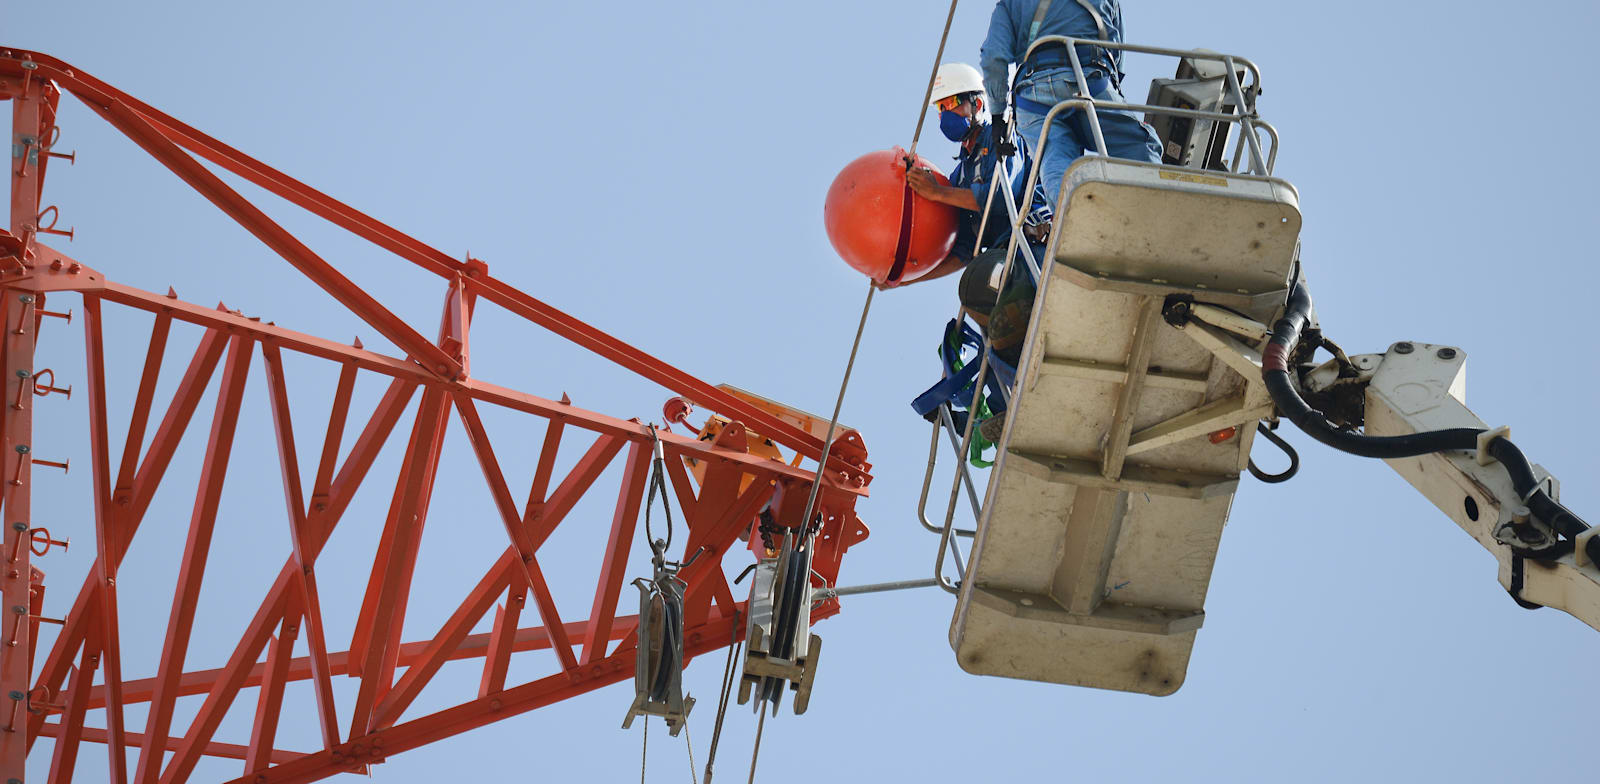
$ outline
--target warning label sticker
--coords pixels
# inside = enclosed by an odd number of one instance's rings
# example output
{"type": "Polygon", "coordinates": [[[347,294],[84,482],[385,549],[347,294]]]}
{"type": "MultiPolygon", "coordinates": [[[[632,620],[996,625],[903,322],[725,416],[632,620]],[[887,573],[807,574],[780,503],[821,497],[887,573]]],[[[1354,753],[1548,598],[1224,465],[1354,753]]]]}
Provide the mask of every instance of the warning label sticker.
{"type": "Polygon", "coordinates": [[[1228,182],[1225,178],[1213,176],[1165,171],[1159,173],[1161,179],[1171,180],[1224,187],[1229,187],[1228,182]]]}

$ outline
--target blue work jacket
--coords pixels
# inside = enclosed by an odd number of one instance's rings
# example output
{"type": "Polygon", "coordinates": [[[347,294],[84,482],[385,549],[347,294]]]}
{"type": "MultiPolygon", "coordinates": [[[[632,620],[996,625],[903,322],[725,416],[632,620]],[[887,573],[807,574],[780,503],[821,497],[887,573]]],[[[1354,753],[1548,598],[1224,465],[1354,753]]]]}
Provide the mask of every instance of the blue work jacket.
{"type": "MultiPolygon", "coordinates": [[[[1099,40],[1100,33],[1093,17],[1075,0],[1053,0],[1035,36],[1030,37],[1031,24],[1039,0],[1000,0],[993,11],[987,36],[980,50],[980,64],[986,89],[994,110],[998,111],[1009,104],[1009,65],[1014,63],[1021,67],[1021,61],[1033,39],[1056,35],[1099,40]]],[[[1090,0],[1106,26],[1106,38],[1114,43],[1123,41],[1123,21],[1118,0],[1090,0]]],[[[1085,70],[1097,66],[1109,76],[1120,66],[1120,56],[1114,52],[1108,56],[1104,50],[1080,48],[1079,53],[1085,70]]],[[[1070,65],[1040,69],[1039,73],[1066,68],[1070,73],[1070,65]]],[[[1029,75],[1020,74],[1019,83],[1029,75]]]]}
{"type": "MultiPolygon", "coordinates": [[[[970,150],[964,145],[960,146],[957,161],[949,176],[949,182],[954,187],[968,188],[976,199],[980,211],[962,211],[962,222],[959,228],[957,250],[964,255],[971,254],[984,207],[988,202],[990,188],[994,180],[1000,156],[994,148],[992,124],[981,124],[978,131],[977,142],[970,150]]],[[[1018,152],[1006,158],[1006,167],[1009,171],[1012,197],[1017,208],[1021,210],[1028,171],[1032,164],[1025,141],[1017,139],[1018,152]]],[[[990,213],[983,250],[1009,241],[1011,225],[1002,195],[997,193],[989,209],[990,213]]],[[[1033,200],[1024,224],[1047,223],[1051,220],[1052,210],[1041,182],[1035,182],[1033,200]]]]}

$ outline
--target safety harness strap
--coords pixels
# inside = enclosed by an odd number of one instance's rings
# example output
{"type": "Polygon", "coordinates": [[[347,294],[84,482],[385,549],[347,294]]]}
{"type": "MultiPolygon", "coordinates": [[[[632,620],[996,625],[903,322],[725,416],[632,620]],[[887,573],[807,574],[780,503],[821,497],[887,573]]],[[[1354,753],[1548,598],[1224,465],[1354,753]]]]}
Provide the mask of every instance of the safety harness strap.
{"type": "MultiPolygon", "coordinates": [[[[1014,94],[1013,99],[1014,105],[1020,110],[1025,110],[1034,114],[1043,115],[1047,114],[1053,107],[1049,105],[1026,98],[1019,94],[1014,94]]],[[[1101,94],[1111,82],[1109,77],[1102,75],[1097,75],[1087,79],[1087,84],[1089,95],[1093,96],[1101,94]]]]}
{"type": "MultiPolygon", "coordinates": [[[[1030,24],[1027,43],[1024,48],[1024,50],[1036,40],[1038,32],[1051,4],[1052,0],[1040,0],[1030,24]]],[[[1101,37],[1104,38],[1103,24],[1101,27],[1101,37]]],[[[1094,15],[1098,26],[1099,24],[1099,16],[1094,15]]]]}
{"type": "MultiPolygon", "coordinates": [[[[960,356],[963,348],[972,348],[980,352],[986,349],[981,335],[963,320],[952,319],[948,322],[939,351],[945,375],[940,381],[915,398],[911,405],[918,415],[926,416],[948,401],[961,408],[972,408],[974,392],[972,388],[980,363],[976,361],[963,361],[960,356]]],[[[1000,374],[991,372],[985,382],[986,393],[985,400],[991,412],[998,413],[1006,408],[1000,374]]],[[[991,356],[990,363],[994,364],[997,359],[991,356]]]]}

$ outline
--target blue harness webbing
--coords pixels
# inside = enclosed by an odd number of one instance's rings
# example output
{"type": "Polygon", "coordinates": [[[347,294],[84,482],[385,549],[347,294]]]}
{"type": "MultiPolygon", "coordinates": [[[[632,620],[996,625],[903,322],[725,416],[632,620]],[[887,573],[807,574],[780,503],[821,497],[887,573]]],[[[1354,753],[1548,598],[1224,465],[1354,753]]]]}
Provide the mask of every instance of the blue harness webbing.
{"type": "MultiPolygon", "coordinates": [[[[978,357],[964,361],[961,356],[964,347],[980,352],[985,351],[985,342],[980,334],[962,319],[953,319],[948,322],[939,350],[944,378],[911,401],[912,408],[918,415],[925,416],[947,402],[957,409],[971,409],[973,405],[973,386],[980,364],[978,357]]],[[[1016,370],[990,352],[989,358],[989,372],[985,381],[986,394],[984,398],[991,413],[997,414],[1006,409],[1003,388],[1011,385],[1016,370]]]]}

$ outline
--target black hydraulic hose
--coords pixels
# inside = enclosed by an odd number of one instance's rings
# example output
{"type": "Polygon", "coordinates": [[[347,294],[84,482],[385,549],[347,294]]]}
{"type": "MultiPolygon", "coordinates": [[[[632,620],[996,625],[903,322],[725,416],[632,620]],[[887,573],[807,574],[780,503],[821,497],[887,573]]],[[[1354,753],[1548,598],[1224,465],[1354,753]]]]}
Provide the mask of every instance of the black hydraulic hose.
{"type": "MultiPolygon", "coordinates": [[[[1287,360],[1292,355],[1309,320],[1313,302],[1304,286],[1297,283],[1292,288],[1285,313],[1274,325],[1268,345],[1263,353],[1262,376],[1271,399],[1282,415],[1313,438],[1331,447],[1360,456],[1386,459],[1418,456],[1449,450],[1477,450],[1481,428],[1454,428],[1397,436],[1368,436],[1340,430],[1329,423],[1324,415],[1307,404],[1293,386],[1287,360]]],[[[1488,453],[1506,467],[1515,489],[1524,499],[1532,515],[1562,536],[1572,540],[1589,529],[1588,524],[1539,488],[1528,460],[1517,447],[1503,436],[1492,440],[1487,446],[1488,453]]],[[[1585,550],[1592,561],[1600,564],[1600,535],[1588,540],[1585,550]]]]}
{"type": "MultiPolygon", "coordinates": [[[[1519,448],[1506,438],[1497,438],[1490,442],[1487,447],[1489,454],[1506,467],[1515,489],[1523,498],[1533,516],[1542,521],[1558,534],[1573,540],[1589,529],[1589,525],[1570,510],[1549,496],[1539,485],[1533,474],[1531,465],[1519,448]]],[[[1592,562],[1600,563],[1600,535],[1589,539],[1584,550],[1592,562]]]]}
{"type": "Polygon", "coordinates": [[[1297,284],[1292,290],[1285,314],[1275,324],[1267,347],[1263,354],[1262,375],[1271,399],[1282,415],[1315,439],[1331,447],[1360,456],[1386,459],[1418,456],[1446,450],[1459,449],[1476,450],[1479,429],[1457,428],[1424,432],[1401,436],[1367,436],[1340,430],[1329,423],[1324,415],[1305,402],[1294,388],[1287,363],[1308,321],[1312,305],[1310,297],[1304,286],[1297,284]]]}

